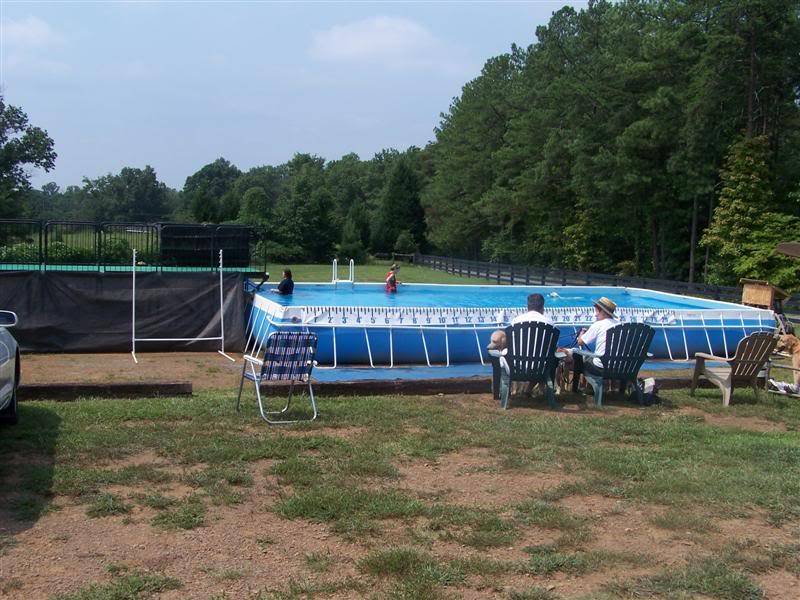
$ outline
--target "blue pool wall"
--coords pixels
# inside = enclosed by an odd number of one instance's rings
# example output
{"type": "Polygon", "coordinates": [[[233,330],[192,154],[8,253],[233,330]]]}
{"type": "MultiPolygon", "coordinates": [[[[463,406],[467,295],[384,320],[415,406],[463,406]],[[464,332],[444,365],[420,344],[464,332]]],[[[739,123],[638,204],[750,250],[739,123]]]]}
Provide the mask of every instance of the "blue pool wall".
{"type": "MultiPolygon", "coordinates": [[[[301,305],[281,306],[265,295],[255,304],[250,316],[250,328],[256,328],[256,337],[263,340],[272,332],[278,330],[299,330],[316,332],[319,339],[317,359],[321,365],[334,365],[334,334],[337,365],[369,365],[371,353],[373,366],[411,364],[445,364],[449,360],[450,364],[481,362],[488,360],[486,349],[492,331],[506,325],[485,320],[478,331],[467,329],[437,329],[436,317],[430,326],[408,328],[407,324],[395,327],[351,326],[352,320],[342,325],[342,319],[362,311],[387,311],[396,316],[397,312],[416,310],[411,307],[314,307],[314,312],[301,305]],[[297,314],[303,311],[337,316],[335,331],[328,323],[298,322],[297,314]]],[[[646,290],[633,290],[639,299],[655,298],[663,306],[673,298],[678,305],[692,307],[688,309],[659,309],[661,313],[678,315],[669,328],[655,321],[656,332],[649,351],[654,358],[689,360],[698,352],[710,352],[719,356],[733,356],[738,343],[745,336],[758,331],[774,331],[774,320],[771,312],[729,303],[678,296],[646,290]],[[697,315],[701,312],[710,315],[722,315],[723,328],[719,316],[688,319],[684,315],[697,315]]],[[[523,297],[530,292],[585,292],[588,298],[620,293],[620,288],[515,286],[523,297]]],[[[581,320],[568,323],[555,323],[560,331],[559,346],[574,347],[577,331],[591,322],[591,308],[587,306],[585,311],[571,317],[581,320]]],[[[494,286],[454,286],[452,290],[472,296],[484,290],[490,291],[494,286]]],[[[431,308],[434,314],[447,314],[450,308],[431,308]]],[[[510,313],[522,311],[521,307],[506,307],[510,313]]],[[[468,327],[462,318],[455,327],[468,327]]],[[[657,321],[658,313],[654,315],[647,317],[657,321]]],[[[475,308],[475,314],[487,314],[475,308]]],[[[418,284],[417,288],[433,287],[418,284]]],[[[355,284],[362,287],[372,284],[355,284]]]]}

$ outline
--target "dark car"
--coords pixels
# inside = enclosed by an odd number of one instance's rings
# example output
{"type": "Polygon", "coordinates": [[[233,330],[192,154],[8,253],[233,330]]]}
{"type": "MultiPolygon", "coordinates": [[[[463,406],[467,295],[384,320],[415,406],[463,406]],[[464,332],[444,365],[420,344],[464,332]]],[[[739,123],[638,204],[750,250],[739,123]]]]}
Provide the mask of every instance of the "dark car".
{"type": "Polygon", "coordinates": [[[13,336],[8,332],[8,328],[15,326],[17,322],[17,315],[9,311],[0,311],[0,423],[16,424],[18,420],[17,405],[17,389],[20,378],[20,358],[18,345],[13,336]]]}

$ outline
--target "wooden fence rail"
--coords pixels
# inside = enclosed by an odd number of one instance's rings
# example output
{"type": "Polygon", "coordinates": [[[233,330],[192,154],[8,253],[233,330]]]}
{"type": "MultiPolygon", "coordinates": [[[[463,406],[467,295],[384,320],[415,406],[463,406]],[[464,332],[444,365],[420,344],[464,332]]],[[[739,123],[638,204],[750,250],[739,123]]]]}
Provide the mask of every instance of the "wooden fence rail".
{"type": "MultiPolygon", "coordinates": [[[[733,286],[723,286],[658,279],[654,278],[593,273],[551,268],[468,260],[432,255],[416,254],[413,258],[414,264],[457,275],[491,281],[500,284],[539,285],[613,286],[639,288],[732,302],[741,302],[741,289],[733,286]]],[[[784,308],[794,313],[800,312],[800,295],[795,295],[784,302],[784,308]]]]}

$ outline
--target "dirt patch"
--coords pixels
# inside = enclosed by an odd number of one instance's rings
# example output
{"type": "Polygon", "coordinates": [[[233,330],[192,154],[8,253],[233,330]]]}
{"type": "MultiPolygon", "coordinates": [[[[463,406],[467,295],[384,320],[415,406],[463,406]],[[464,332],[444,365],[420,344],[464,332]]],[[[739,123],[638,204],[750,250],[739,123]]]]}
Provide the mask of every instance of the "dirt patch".
{"type": "Polygon", "coordinates": [[[500,466],[497,459],[484,449],[469,449],[462,452],[447,454],[437,461],[421,461],[400,466],[399,470],[402,477],[399,488],[419,496],[428,497],[434,495],[453,503],[474,506],[501,507],[516,504],[566,482],[574,482],[574,478],[561,474],[539,473],[533,474],[504,471],[500,466]]]}
{"type": "Polygon", "coordinates": [[[194,390],[223,389],[233,391],[237,389],[240,379],[242,365],[239,354],[232,354],[238,361],[233,363],[216,353],[172,352],[168,353],[137,353],[138,365],[134,362],[130,354],[26,354],[21,361],[21,377],[24,384],[67,383],[172,382],[177,381],[190,381],[194,390]]]}
{"type": "Polygon", "coordinates": [[[766,598],[773,599],[780,599],[796,597],[800,586],[800,575],[793,574],[782,570],[768,573],[756,576],[755,578],[764,591],[766,598]]]}
{"type": "MultiPolygon", "coordinates": [[[[231,598],[248,597],[251,592],[263,589],[285,589],[290,575],[300,579],[312,575],[306,556],[313,553],[332,556],[331,579],[360,576],[355,567],[356,560],[365,553],[363,547],[349,543],[331,534],[327,525],[281,519],[269,509],[280,499],[274,483],[264,472],[267,462],[263,461],[253,467],[254,486],[243,489],[245,501],[240,505],[221,507],[209,506],[205,527],[184,531],[162,531],[149,524],[156,511],[136,504],[128,515],[91,519],[86,516],[86,505],[67,505],[42,517],[28,529],[13,534],[16,544],[0,557],[0,580],[15,578],[21,582],[18,597],[33,600],[74,591],[91,582],[111,581],[107,565],[120,565],[130,570],[163,573],[183,581],[182,589],[161,594],[160,598],[206,598],[224,592],[231,598]]],[[[197,491],[177,482],[158,486],[170,497],[178,498],[197,491]]],[[[129,497],[145,488],[114,486],[107,490],[129,497]]],[[[147,464],[144,454],[113,465],[147,464]]],[[[0,534],[9,534],[0,524],[0,534]]]]}
{"type": "Polygon", "coordinates": [[[697,417],[702,417],[707,424],[719,427],[736,428],[760,432],[783,432],[787,431],[785,424],[755,417],[747,417],[728,414],[720,414],[708,413],[692,407],[683,407],[676,414],[697,417]]]}

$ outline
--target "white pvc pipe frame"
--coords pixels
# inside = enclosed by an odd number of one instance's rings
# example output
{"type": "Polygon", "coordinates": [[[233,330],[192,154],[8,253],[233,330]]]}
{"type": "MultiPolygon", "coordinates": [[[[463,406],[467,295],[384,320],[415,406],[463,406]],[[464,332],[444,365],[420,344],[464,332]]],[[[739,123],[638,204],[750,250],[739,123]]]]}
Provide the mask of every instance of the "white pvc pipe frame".
{"type": "MultiPolygon", "coordinates": [[[[386,325],[370,327],[362,326],[364,333],[371,367],[375,368],[369,340],[368,329],[388,329],[390,346],[390,365],[378,365],[378,367],[394,368],[393,329],[419,329],[428,367],[441,366],[450,367],[449,339],[448,331],[474,331],[479,357],[482,365],[486,365],[477,330],[494,330],[508,326],[508,323],[493,323],[479,326],[475,324],[471,326],[447,325],[386,325]],[[424,329],[433,330],[445,330],[446,363],[442,365],[433,365],[430,360],[424,333],[424,329]]],[[[686,329],[703,329],[706,337],[709,353],[713,355],[713,350],[705,321],[701,315],[702,325],[685,325],[681,315],[681,325],[673,325],[646,323],[652,327],[662,331],[670,360],[674,362],[690,361],[686,329]],[[674,359],[666,329],[681,329],[686,358],[674,359]]],[[[300,326],[309,331],[309,324],[295,324],[272,320],[265,310],[257,310],[262,316],[258,326],[258,317],[253,319],[254,308],[248,324],[249,334],[244,354],[250,353],[255,356],[262,349],[265,326],[284,327],[300,326]],[[254,348],[258,342],[258,349],[254,348]]],[[[711,327],[721,330],[725,352],[724,360],[733,358],[729,353],[725,329],[741,329],[746,337],[747,331],[742,312],[739,313],[740,324],[726,324],[720,316],[720,325],[711,327]]],[[[318,366],[317,369],[333,369],[337,367],[336,324],[314,323],[313,328],[331,328],[334,360],[331,366],[318,366]]],[[[759,330],[774,329],[764,325],[759,313],[759,330]]],[[[556,324],[556,327],[571,326],[577,335],[577,325],[556,324]]],[[[355,329],[360,328],[344,326],[344,328],[355,329]]]]}
{"type": "Polygon", "coordinates": [[[131,354],[134,362],[138,364],[138,360],[136,356],[136,342],[183,342],[206,341],[220,341],[220,348],[217,352],[229,360],[235,362],[234,358],[228,355],[225,351],[224,314],[223,262],[223,252],[220,248],[219,255],[219,288],[220,308],[219,312],[220,320],[220,336],[208,337],[178,338],[136,338],[136,272],[137,268],[136,253],[136,249],[133,249],[132,256],[132,346],[131,354]]]}
{"type": "Polygon", "coordinates": [[[338,274],[338,259],[334,258],[332,262],[332,278],[331,283],[335,284],[340,283],[355,283],[355,273],[354,260],[350,258],[349,265],[349,274],[348,279],[339,279],[338,274]]]}

